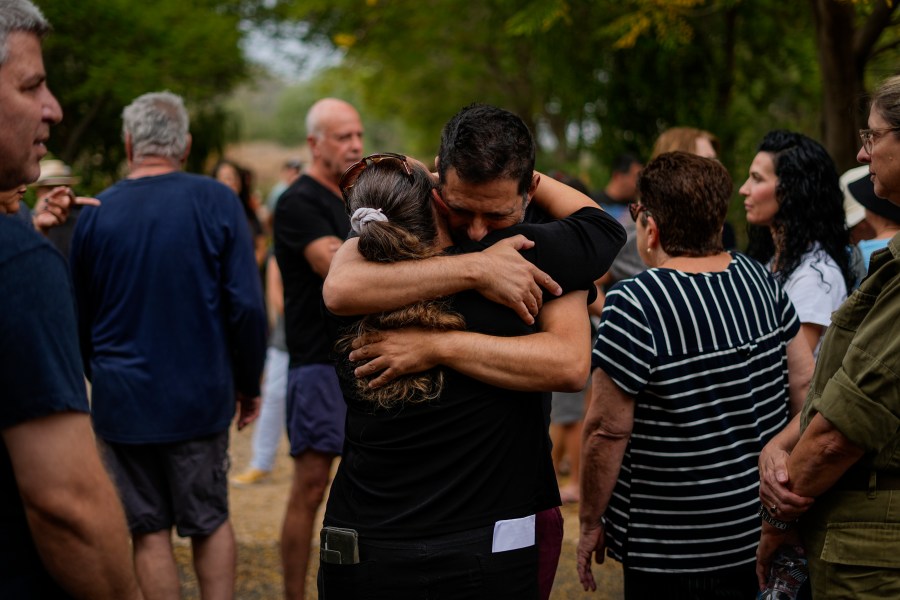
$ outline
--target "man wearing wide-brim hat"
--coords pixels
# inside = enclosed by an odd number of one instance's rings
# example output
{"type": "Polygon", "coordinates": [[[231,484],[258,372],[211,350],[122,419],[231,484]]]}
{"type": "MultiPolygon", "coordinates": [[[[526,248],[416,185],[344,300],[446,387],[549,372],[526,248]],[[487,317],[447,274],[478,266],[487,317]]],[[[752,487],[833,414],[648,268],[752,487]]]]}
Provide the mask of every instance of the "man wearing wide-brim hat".
{"type": "Polygon", "coordinates": [[[88,204],[95,205],[100,204],[96,199],[76,196],[71,186],[78,184],[81,178],[73,175],[70,167],[63,160],[45,159],[40,162],[40,176],[33,184],[37,198],[32,217],[35,228],[46,236],[64,256],[68,257],[68,250],[74,226],[82,205],[88,204]]]}
{"type": "Polygon", "coordinates": [[[61,160],[53,159],[48,159],[40,161],[40,177],[31,185],[37,189],[39,197],[43,188],[52,188],[58,186],[71,186],[75,185],[81,181],[79,177],[73,175],[70,167],[61,160]]]}
{"type": "Polygon", "coordinates": [[[867,271],[870,259],[873,253],[886,247],[891,238],[900,231],[900,207],[887,200],[875,195],[873,183],[871,179],[868,165],[849,170],[842,178],[842,184],[846,177],[845,198],[849,196],[865,209],[865,220],[873,230],[874,235],[871,239],[861,240],[858,244],[867,271]]]}

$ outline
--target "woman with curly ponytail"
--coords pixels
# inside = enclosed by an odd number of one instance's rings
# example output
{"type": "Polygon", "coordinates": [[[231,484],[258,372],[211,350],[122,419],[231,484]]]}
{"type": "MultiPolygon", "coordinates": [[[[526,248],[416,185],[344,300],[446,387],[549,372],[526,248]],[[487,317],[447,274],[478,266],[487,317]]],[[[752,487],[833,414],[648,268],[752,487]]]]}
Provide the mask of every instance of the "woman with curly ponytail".
{"type": "MultiPolygon", "coordinates": [[[[381,160],[362,170],[353,184],[346,198],[353,230],[359,236],[358,248],[361,255],[369,261],[379,262],[422,259],[441,254],[444,246],[450,245],[449,239],[440,244],[431,201],[432,178],[425,170],[400,158],[391,157],[387,160],[381,160]],[[401,179],[410,179],[408,184],[401,179]]],[[[336,343],[336,351],[340,354],[339,369],[350,369],[360,366],[348,360],[353,340],[365,334],[390,329],[417,327],[440,330],[465,329],[465,321],[458,313],[451,311],[442,299],[433,299],[415,303],[396,310],[367,315],[350,327],[336,343]]],[[[369,378],[353,378],[358,398],[373,402],[378,407],[386,408],[436,399],[440,394],[444,380],[443,371],[439,367],[423,372],[401,376],[378,389],[369,387],[369,378]]]]}

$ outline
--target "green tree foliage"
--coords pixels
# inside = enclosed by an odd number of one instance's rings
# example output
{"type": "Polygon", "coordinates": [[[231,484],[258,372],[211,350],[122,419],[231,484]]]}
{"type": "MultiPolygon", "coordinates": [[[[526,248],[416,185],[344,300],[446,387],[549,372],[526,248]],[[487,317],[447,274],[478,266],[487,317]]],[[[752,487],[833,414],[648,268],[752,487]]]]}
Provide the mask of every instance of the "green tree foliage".
{"type": "MultiPolygon", "coordinates": [[[[832,35],[856,36],[854,60],[862,70],[872,54],[884,65],[896,58],[896,26],[889,21],[894,5],[884,0],[812,0],[808,3],[758,0],[484,0],[475,4],[459,0],[309,0],[282,4],[283,16],[307,23],[305,39],[332,44],[347,54],[336,76],[356,85],[369,108],[380,115],[396,115],[413,125],[409,145],[434,147],[439,126],[461,106],[476,100],[504,106],[522,115],[539,135],[547,167],[582,171],[585,155],[606,163],[624,149],[647,156],[656,136],[669,126],[690,125],[712,130],[723,139],[725,162],[743,174],[758,140],[770,129],[786,126],[825,140],[840,115],[823,109],[823,96],[833,94],[833,79],[820,74],[830,64],[823,57],[844,47],[823,35],[822,9],[834,19],[843,15],[846,26],[832,35]]],[[[841,126],[845,132],[855,127],[855,118],[844,109],[841,126]]],[[[843,148],[855,144],[843,133],[843,148]]]]}
{"type": "Polygon", "coordinates": [[[130,0],[38,0],[39,5],[55,28],[44,44],[44,56],[50,84],[64,109],[64,120],[52,133],[50,148],[56,156],[74,165],[84,175],[85,189],[98,190],[115,179],[124,156],[121,134],[121,111],[129,102],[142,93],[167,89],[185,98],[193,117],[193,153],[189,168],[199,169],[208,151],[221,147],[227,134],[227,121],[220,105],[223,95],[246,77],[247,67],[240,47],[242,19],[254,16],[258,2],[231,0],[157,0],[148,4],[136,4],[130,0]]]}

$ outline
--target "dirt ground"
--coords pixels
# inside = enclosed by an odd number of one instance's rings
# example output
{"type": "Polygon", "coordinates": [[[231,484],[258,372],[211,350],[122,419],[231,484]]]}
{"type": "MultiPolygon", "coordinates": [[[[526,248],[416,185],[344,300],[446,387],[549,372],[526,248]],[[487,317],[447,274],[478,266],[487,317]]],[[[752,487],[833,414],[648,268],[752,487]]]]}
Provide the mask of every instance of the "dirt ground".
{"type": "MultiPolygon", "coordinates": [[[[287,440],[283,437],[272,476],[266,482],[243,488],[230,487],[231,514],[238,547],[238,561],[236,598],[251,600],[275,599],[282,597],[282,581],[278,541],[292,473],[292,466],[287,451],[287,440]]],[[[562,553],[551,600],[583,599],[612,600],[622,598],[622,575],[620,565],[611,559],[593,569],[599,590],[595,593],[584,592],[578,580],[575,568],[575,554],[578,532],[577,505],[565,505],[563,509],[565,530],[562,553]]],[[[200,598],[191,565],[189,542],[175,538],[175,545],[182,583],[183,597],[189,600],[200,598]]],[[[241,433],[232,430],[231,453],[232,466],[231,474],[240,473],[247,465],[250,458],[250,445],[253,429],[252,425],[241,433]]],[[[318,553],[313,551],[307,582],[307,599],[317,600],[315,578],[318,567],[318,553]]]]}

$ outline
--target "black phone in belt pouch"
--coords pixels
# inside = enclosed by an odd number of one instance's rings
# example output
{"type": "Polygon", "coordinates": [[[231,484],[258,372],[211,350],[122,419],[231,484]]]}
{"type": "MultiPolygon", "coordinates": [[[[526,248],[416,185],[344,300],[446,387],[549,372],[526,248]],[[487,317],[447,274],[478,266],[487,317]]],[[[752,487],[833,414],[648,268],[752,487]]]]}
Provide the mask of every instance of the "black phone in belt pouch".
{"type": "Polygon", "coordinates": [[[350,529],[331,527],[324,527],[320,534],[320,558],[321,562],[336,564],[359,564],[358,537],[357,531],[350,529]]]}

